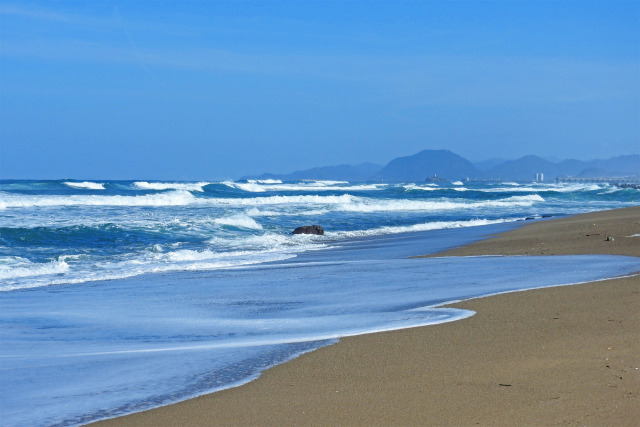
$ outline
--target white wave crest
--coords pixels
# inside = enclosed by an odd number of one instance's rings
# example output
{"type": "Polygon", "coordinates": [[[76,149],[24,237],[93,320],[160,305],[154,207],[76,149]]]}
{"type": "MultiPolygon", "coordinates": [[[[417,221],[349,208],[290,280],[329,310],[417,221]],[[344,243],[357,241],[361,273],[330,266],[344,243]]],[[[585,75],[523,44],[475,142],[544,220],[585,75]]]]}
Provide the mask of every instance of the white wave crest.
{"type": "Polygon", "coordinates": [[[177,250],[179,251],[170,252],[162,255],[160,258],[164,258],[172,262],[198,261],[205,260],[209,260],[219,258],[218,254],[212,251],[208,250],[201,251],[189,250],[177,250]]]}
{"type": "Polygon", "coordinates": [[[241,228],[252,229],[257,230],[261,230],[264,228],[252,218],[250,216],[241,214],[220,218],[216,218],[213,222],[219,225],[224,225],[241,228]]]}
{"type": "Polygon", "coordinates": [[[330,237],[347,238],[364,237],[382,235],[435,230],[457,228],[471,227],[495,224],[517,221],[522,218],[504,218],[494,220],[480,219],[461,221],[438,221],[426,223],[416,224],[408,226],[389,226],[366,230],[343,231],[337,232],[326,232],[325,234],[330,237]]]}
{"type": "MultiPolygon", "coordinates": [[[[161,273],[179,271],[196,271],[232,268],[268,262],[279,261],[295,257],[295,253],[285,253],[271,250],[259,251],[239,251],[218,253],[210,250],[197,251],[193,250],[180,250],[166,253],[158,252],[151,250],[146,258],[136,257],[123,261],[101,263],[94,268],[74,271],[66,267],[57,265],[66,265],[63,261],[59,261],[45,264],[39,270],[31,268],[26,274],[17,268],[6,284],[0,284],[0,292],[64,284],[77,284],[99,280],[110,280],[127,278],[149,273],[161,273]],[[23,277],[29,277],[25,282],[23,277]]],[[[0,274],[4,271],[0,263],[0,274]]]]}
{"type": "Polygon", "coordinates": [[[252,180],[245,183],[238,183],[230,181],[225,181],[221,183],[229,187],[249,192],[263,192],[267,191],[265,187],[257,182],[252,180]]]}
{"type": "Polygon", "coordinates": [[[503,199],[475,202],[458,200],[454,201],[450,200],[429,201],[417,200],[376,200],[363,198],[359,200],[351,200],[338,206],[337,210],[352,212],[382,212],[405,211],[430,211],[443,210],[466,209],[475,209],[487,207],[503,207],[530,206],[537,202],[542,202],[545,200],[538,195],[528,195],[526,196],[514,196],[503,199]]]}
{"type": "Polygon", "coordinates": [[[547,184],[533,183],[529,185],[513,183],[503,183],[503,185],[514,185],[510,187],[478,188],[472,190],[477,192],[490,193],[513,192],[532,193],[550,191],[562,193],[567,193],[587,191],[599,191],[608,187],[600,184],[547,184]]]}
{"type": "Polygon", "coordinates": [[[336,185],[349,184],[349,182],[347,181],[333,180],[315,180],[309,179],[311,180],[302,180],[305,182],[310,182],[323,185],[330,185],[328,186],[336,185]]]}
{"type": "Polygon", "coordinates": [[[460,186],[464,184],[460,181],[455,181],[451,183],[453,184],[452,185],[460,186]]]}
{"type": "Polygon", "coordinates": [[[268,179],[264,180],[248,180],[247,182],[251,183],[268,184],[282,184],[282,181],[277,179],[268,179]]]}
{"type": "Polygon", "coordinates": [[[536,194],[519,196],[513,196],[502,199],[479,201],[472,201],[461,199],[420,200],[392,199],[378,199],[354,196],[349,194],[337,196],[304,195],[300,196],[275,196],[240,199],[209,199],[207,203],[235,206],[249,206],[253,207],[268,206],[279,206],[284,205],[308,207],[310,205],[318,205],[334,211],[355,212],[374,212],[447,210],[458,209],[470,209],[488,207],[503,207],[530,206],[535,203],[545,201],[542,197],[536,194]]]}
{"type": "Polygon", "coordinates": [[[7,208],[45,207],[60,206],[175,206],[188,205],[198,201],[189,191],[173,191],[165,193],[134,196],[124,196],[116,195],[112,196],[94,195],[48,195],[44,196],[24,195],[0,192],[0,206],[7,208]]]}
{"type": "Polygon", "coordinates": [[[0,260],[0,280],[14,279],[47,275],[60,274],[69,270],[69,266],[62,257],[58,260],[45,263],[35,263],[20,257],[2,257],[0,260]]]}
{"type": "Polygon", "coordinates": [[[277,210],[261,210],[257,208],[250,208],[245,212],[252,217],[264,217],[277,216],[281,217],[288,216],[320,216],[328,213],[331,211],[328,209],[299,209],[293,210],[289,209],[277,210]]]}
{"type": "Polygon", "coordinates": [[[308,235],[302,235],[284,234],[269,232],[262,234],[246,236],[242,239],[232,240],[222,237],[213,237],[206,242],[216,248],[224,248],[234,254],[245,253],[242,251],[250,251],[247,253],[267,253],[271,252],[288,253],[296,253],[308,250],[317,249],[326,246],[318,243],[318,236],[308,235]]]}
{"type": "Polygon", "coordinates": [[[264,197],[244,198],[217,198],[207,199],[207,203],[219,205],[236,206],[254,206],[252,207],[275,205],[337,205],[347,203],[360,198],[347,194],[343,195],[337,196],[302,195],[298,196],[280,196],[280,195],[264,197]]]}
{"type": "Polygon", "coordinates": [[[338,190],[345,191],[367,191],[380,190],[385,188],[387,184],[368,184],[340,186],[344,182],[333,181],[332,184],[326,184],[326,182],[306,182],[295,184],[267,183],[253,180],[246,183],[227,181],[221,182],[226,186],[244,191],[251,192],[284,191],[334,191],[338,190]]]}
{"type": "Polygon", "coordinates": [[[375,212],[464,209],[491,207],[531,206],[535,203],[545,201],[542,197],[536,194],[510,197],[496,200],[472,201],[461,199],[418,200],[386,199],[376,199],[345,194],[337,196],[304,195],[294,196],[276,196],[245,198],[198,198],[187,191],[174,190],[170,192],[133,196],[73,195],[69,196],[53,195],[42,196],[22,195],[0,192],[0,205],[9,208],[64,206],[176,206],[199,205],[259,208],[263,206],[287,206],[291,208],[298,207],[308,211],[310,206],[318,206],[314,209],[323,208],[332,211],[357,212],[375,212]]]}
{"type": "Polygon", "coordinates": [[[210,184],[209,182],[187,183],[156,182],[137,181],[132,184],[135,188],[145,190],[156,190],[160,191],[165,190],[180,190],[187,191],[204,192],[203,187],[210,184]]]}
{"type": "Polygon", "coordinates": [[[104,183],[89,182],[87,181],[85,182],[64,182],[63,184],[73,188],[83,189],[100,190],[105,190],[104,183]]]}
{"type": "Polygon", "coordinates": [[[433,191],[437,189],[437,186],[436,186],[432,184],[428,184],[424,186],[420,186],[412,183],[413,184],[407,184],[402,187],[407,191],[414,191],[418,190],[427,191],[433,191]]]}

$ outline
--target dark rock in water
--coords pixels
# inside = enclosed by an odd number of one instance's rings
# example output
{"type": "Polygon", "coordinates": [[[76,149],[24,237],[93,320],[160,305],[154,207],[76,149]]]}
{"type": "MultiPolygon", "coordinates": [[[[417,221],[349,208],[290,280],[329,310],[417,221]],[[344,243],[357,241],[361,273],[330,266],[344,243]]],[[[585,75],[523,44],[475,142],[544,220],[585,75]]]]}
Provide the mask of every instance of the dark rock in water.
{"type": "Polygon", "coordinates": [[[525,220],[533,220],[536,218],[532,217],[526,217],[525,220]]]}
{"type": "Polygon", "coordinates": [[[305,226],[297,227],[293,232],[293,234],[306,234],[323,235],[324,231],[322,227],[318,225],[313,225],[309,226],[305,226]]]}
{"type": "Polygon", "coordinates": [[[553,216],[554,215],[548,214],[544,214],[543,213],[542,218],[549,218],[553,216]]]}

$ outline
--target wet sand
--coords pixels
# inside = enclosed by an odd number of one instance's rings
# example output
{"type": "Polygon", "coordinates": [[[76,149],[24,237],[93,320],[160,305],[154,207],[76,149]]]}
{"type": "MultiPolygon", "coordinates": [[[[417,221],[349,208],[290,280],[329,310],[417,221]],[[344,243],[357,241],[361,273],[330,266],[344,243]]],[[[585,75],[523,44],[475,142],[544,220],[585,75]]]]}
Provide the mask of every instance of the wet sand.
{"type": "MultiPolygon", "coordinates": [[[[113,426],[320,425],[602,425],[637,426],[640,418],[640,275],[593,283],[512,293],[467,301],[453,306],[473,310],[478,314],[464,320],[445,324],[345,338],[335,345],[323,348],[266,371],[259,379],[246,385],[148,411],[101,422],[113,426]]],[[[495,254],[499,255],[608,254],[640,256],[640,237],[628,237],[640,233],[640,206],[537,222],[468,246],[437,254],[443,256],[495,254]]]]}

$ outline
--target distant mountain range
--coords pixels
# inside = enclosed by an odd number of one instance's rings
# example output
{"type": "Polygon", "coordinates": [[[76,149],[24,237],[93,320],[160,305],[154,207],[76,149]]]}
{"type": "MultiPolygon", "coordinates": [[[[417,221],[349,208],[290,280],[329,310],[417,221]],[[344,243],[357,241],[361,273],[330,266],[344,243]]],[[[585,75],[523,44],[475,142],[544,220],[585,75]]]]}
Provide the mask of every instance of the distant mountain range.
{"type": "Polygon", "coordinates": [[[425,150],[413,155],[393,159],[385,166],[368,163],[357,165],[324,166],[285,174],[266,173],[258,176],[246,176],[241,179],[278,179],[283,181],[312,180],[341,180],[353,182],[415,182],[445,180],[449,181],[472,180],[533,181],[537,174],[543,174],[546,181],[553,180],[558,177],[640,177],[640,155],[636,154],[589,161],[571,160],[564,160],[557,162],[550,161],[534,155],[528,155],[516,160],[492,159],[474,164],[466,159],[448,150],[425,150]]]}
{"type": "Polygon", "coordinates": [[[278,179],[283,181],[314,180],[337,180],[353,182],[364,182],[368,180],[383,167],[372,163],[364,163],[357,165],[349,165],[327,166],[298,171],[287,174],[279,174],[267,173],[257,176],[244,177],[241,179],[257,179],[261,180],[274,179],[278,179]]]}

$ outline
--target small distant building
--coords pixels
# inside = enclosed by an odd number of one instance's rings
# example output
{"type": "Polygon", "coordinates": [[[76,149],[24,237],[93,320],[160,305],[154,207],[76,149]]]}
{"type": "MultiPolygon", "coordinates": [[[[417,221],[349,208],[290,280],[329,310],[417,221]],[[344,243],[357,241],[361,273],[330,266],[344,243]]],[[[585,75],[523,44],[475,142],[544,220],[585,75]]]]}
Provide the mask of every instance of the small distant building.
{"type": "Polygon", "coordinates": [[[542,173],[536,173],[536,181],[539,182],[543,182],[544,180],[544,174],[542,173]]]}

